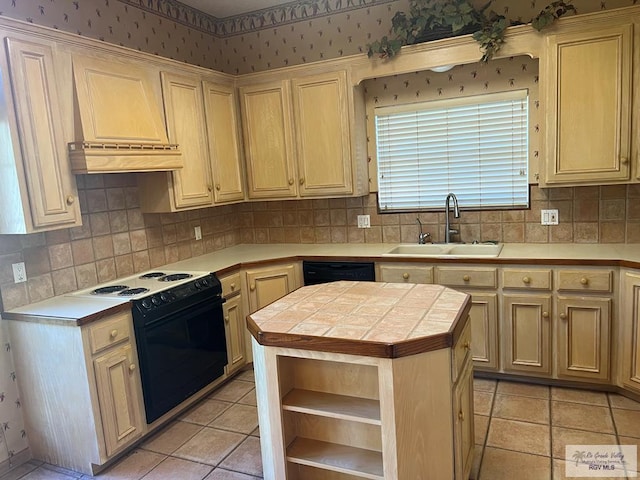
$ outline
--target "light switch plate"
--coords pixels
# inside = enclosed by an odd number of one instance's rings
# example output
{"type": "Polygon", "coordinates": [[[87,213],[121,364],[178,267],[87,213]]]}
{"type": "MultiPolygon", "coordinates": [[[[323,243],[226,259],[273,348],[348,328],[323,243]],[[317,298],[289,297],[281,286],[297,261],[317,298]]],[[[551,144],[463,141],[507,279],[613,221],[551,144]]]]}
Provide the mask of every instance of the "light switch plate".
{"type": "Polygon", "coordinates": [[[201,240],[202,238],[201,227],[199,226],[195,226],[194,228],[195,240],[201,240]]]}
{"type": "Polygon", "coordinates": [[[558,210],[556,209],[541,209],[541,225],[558,225],[559,221],[558,210]]]}
{"type": "Polygon", "coordinates": [[[14,279],[14,283],[21,283],[26,282],[27,278],[25,265],[24,262],[20,262],[12,264],[13,273],[14,279]]]}
{"type": "Polygon", "coordinates": [[[358,228],[370,228],[370,215],[358,215],[357,219],[358,223],[358,228]]]}

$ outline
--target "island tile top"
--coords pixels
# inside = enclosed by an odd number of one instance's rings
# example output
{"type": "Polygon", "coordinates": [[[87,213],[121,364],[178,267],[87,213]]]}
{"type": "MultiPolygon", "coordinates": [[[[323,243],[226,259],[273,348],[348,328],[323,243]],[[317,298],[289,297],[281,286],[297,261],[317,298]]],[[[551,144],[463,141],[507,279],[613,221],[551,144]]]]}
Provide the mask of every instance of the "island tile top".
{"type": "Polygon", "coordinates": [[[249,316],[247,321],[249,329],[258,342],[263,345],[303,348],[340,353],[351,353],[392,358],[450,346],[455,332],[459,333],[467,320],[470,303],[468,295],[440,285],[424,284],[382,283],[341,281],[302,287],[249,316]]]}

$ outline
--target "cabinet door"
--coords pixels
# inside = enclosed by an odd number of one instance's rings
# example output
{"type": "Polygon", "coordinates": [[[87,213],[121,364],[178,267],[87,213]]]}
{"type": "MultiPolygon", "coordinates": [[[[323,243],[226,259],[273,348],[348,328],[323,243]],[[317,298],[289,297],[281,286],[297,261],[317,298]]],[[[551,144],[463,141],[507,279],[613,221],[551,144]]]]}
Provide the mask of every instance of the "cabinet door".
{"type": "Polygon", "coordinates": [[[254,312],[260,309],[291,292],[298,287],[297,283],[296,266],[292,264],[274,267],[246,271],[246,278],[249,291],[249,303],[250,313],[254,312]]]}
{"type": "Polygon", "coordinates": [[[611,299],[601,298],[567,297],[558,297],[557,303],[558,311],[558,344],[557,369],[559,377],[571,377],[586,378],[596,380],[609,380],[610,329],[611,299]]]}
{"type": "Polygon", "coordinates": [[[227,367],[227,373],[231,373],[245,364],[245,319],[242,313],[241,295],[236,295],[225,302],[223,306],[223,311],[225,323],[225,333],[226,337],[228,362],[227,367]]]}
{"type": "Polygon", "coordinates": [[[6,39],[10,65],[10,74],[15,101],[18,127],[33,226],[44,231],[47,227],[62,226],[70,227],[80,223],[80,212],[75,182],[68,159],[66,142],[62,129],[63,122],[61,116],[62,112],[57,92],[58,84],[55,77],[52,46],[43,44],[6,39]]]}
{"type": "Polygon", "coordinates": [[[97,391],[101,414],[107,455],[111,456],[140,436],[142,432],[142,413],[139,409],[139,401],[140,381],[136,368],[131,345],[127,344],[95,359],[94,363],[97,391]]]}
{"type": "Polygon", "coordinates": [[[244,200],[244,184],[240,146],[240,138],[238,130],[237,105],[235,88],[219,85],[205,80],[203,83],[204,89],[204,100],[208,141],[214,185],[214,198],[216,203],[221,203],[240,200],[244,200]]]}
{"type": "Polygon", "coordinates": [[[470,312],[472,356],[475,368],[485,371],[497,371],[499,367],[498,346],[498,336],[497,327],[498,319],[497,298],[497,294],[487,294],[466,292],[472,294],[472,304],[470,312]]]}
{"type": "Polygon", "coordinates": [[[640,393],[640,274],[634,273],[626,272],[623,278],[623,285],[622,302],[623,308],[621,320],[622,337],[622,363],[621,368],[622,384],[626,387],[640,393]]]}
{"type": "Polygon", "coordinates": [[[178,144],[184,160],[184,167],[171,173],[173,194],[176,208],[180,208],[211,205],[213,201],[211,177],[204,112],[202,88],[199,78],[178,75],[162,71],[163,98],[170,142],[178,144]]]}
{"type": "Polygon", "coordinates": [[[295,197],[297,192],[295,175],[292,130],[290,89],[287,81],[266,84],[241,88],[242,122],[247,170],[248,194],[250,198],[270,198],[295,197]]]}
{"type": "Polygon", "coordinates": [[[613,27],[547,36],[547,72],[542,72],[541,77],[547,80],[546,89],[547,118],[546,133],[546,165],[543,169],[543,183],[549,185],[560,184],[597,184],[630,181],[630,156],[632,60],[633,24],[627,24],[613,27]]]}
{"type": "Polygon", "coordinates": [[[292,83],[293,88],[294,112],[298,161],[298,179],[300,196],[343,194],[349,194],[353,192],[349,124],[349,117],[346,72],[332,72],[327,74],[294,79],[292,83]]]}
{"type": "Polygon", "coordinates": [[[549,376],[551,372],[550,325],[551,317],[551,296],[545,295],[503,295],[504,308],[503,313],[503,333],[504,371],[512,373],[529,373],[537,375],[549,376]]]}
{"type": "Polygon", "coordinates": [[[454,391],[454,434],[455,456],[455,480],[465,480],[469,478],[470,473],[473,461],[474,447],[474,421],[473,398],[473,379],[471,362],[470,361],[459,379],[454,391]]]}

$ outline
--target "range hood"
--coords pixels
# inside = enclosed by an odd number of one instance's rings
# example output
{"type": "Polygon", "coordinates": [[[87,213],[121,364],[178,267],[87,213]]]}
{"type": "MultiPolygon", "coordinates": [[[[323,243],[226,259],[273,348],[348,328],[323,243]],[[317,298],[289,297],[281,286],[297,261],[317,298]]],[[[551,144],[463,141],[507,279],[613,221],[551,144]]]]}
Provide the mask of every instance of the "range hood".
{"type": "Polygon", "coordinates": [[[73,67],[75,102],[75,142],[69,143],[69,156],[73,173],[146,172],[182,169],[183,163],[178,145],[169,143],[161,113],[161,97],[159,73],[140,64],[112,59],[104,59],[73,54],[73,67]]]}

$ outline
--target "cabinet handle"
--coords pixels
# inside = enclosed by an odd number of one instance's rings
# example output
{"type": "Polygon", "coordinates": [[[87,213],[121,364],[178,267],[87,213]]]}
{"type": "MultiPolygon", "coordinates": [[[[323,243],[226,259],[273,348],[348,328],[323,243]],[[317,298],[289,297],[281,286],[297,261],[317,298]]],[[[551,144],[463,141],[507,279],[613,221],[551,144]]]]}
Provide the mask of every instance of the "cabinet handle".
{"type": "Polygon", "coordinates": [[[522,282],[526,284],[530,284],[531,282],[531,278],[527,276],[525,276],[524,278],[523,276],[522,282]]]}
{"type": "Polygon", "coordinates": [[[255,291],[256,287],[255,284],[251,284],[250,286],[250,290],[253,291],[255,291]]]}
{"type": "Polygon", "coordinates": [[[463,277],[463,281],[467,282],[470,281],[470,276],[468,275],[464,275],[463,277]]]}
{"type": "Polygon", "coordinates": [[[236,286],[235,282],[234,284],[233,282],[230,286],[230,288],[233,292],[235,290],[236,286]]]}
{"type": "Polygon", "coordinates": [[[211,192],[212,192],[213,189],[211,185],[208,185],[207,188],[208,191],[211,192]]]}
{"type": "Polygon", "coordinates": [[[585,277],[583,277],[580,279],[580,283],[583,285],[588,285],[589,281],[589,279],[585,277]]]}
{"type": "Polygon", "coordinates": [[[463,346],[464,349],[468,351],[469,350],[471,350],[471,343],[470,341],[466,341],[463,346]]]}
{"type": "Polygon", "coordinates": [[[224,316],[224,320],[226,324],[227,323],[228,325],[229,321],[229,316],[224,316]]]}
{"type": "Polygon", "coordinates": [[[288,181],[289,185],[293,185],[294,183],[294,179],[292,178],[291,177],[288,181]]]}
{"type": "Polygon", "coordinates": [[[628,165],[629,161],[630,160],[626,157],[621,157],[620,160],[621,164],[624,165],[628,165]]]}
{"type": "Polygon", "coordinates": [[[402,274],[402,278],[406,280],[410,278],[410,274],[405,272],[405,273],[402,274]]]}
{"type": "Polygon", "coordinates": [[[560,319],[565,320],[567,319],[567,315],[566,313],[562,313],[559,315],[560,319]]]}
{"type": "Polygon", "coordinates": [[[300,185],[303,185],[305,181],[304,177],[301,177],[299,180],[300,185]]]}
{"type": "Polygon", "coordinates": [[[110,332],[110,336],[113,340],[114,339],[118,336],[118,331],[119,330],[115,329],[110,332]]]}
{"type": "Polygon", "coordinates": [[[221,186],[219,183],[215,185],[216,190],[219,191],[221,190],[221,186]]]}
{"type": "Polygon", "coordinates": [[[542,314],[542,318],[546,318],[545,319],[549,318],[549,313],[545,311],[543,311],[542,314]]]}
{"type": "Polygon", "coordinates": [[[461,409],[458,414],[458,417],[460,421],[464,421],[464,413],[461,409]]]}
{"type": "Polygon", "coordinates": [[[134,364],[130,364],[129,367],[128,366],[130,372],[134,372],[136,369],[136,365],[134,364]]]}
{"type": "Polygon", "coordinates": [[[72,205],[75,201],[75,197],[72,195],[68,195],[66,198],[66,202],[68,205],[72,205]]]}

